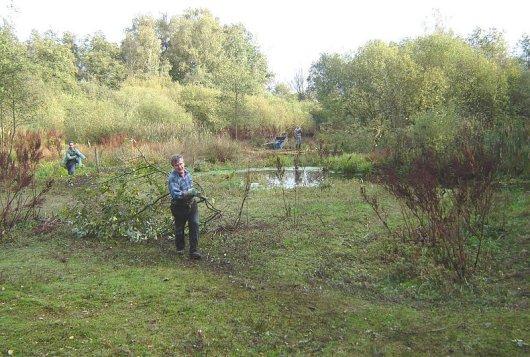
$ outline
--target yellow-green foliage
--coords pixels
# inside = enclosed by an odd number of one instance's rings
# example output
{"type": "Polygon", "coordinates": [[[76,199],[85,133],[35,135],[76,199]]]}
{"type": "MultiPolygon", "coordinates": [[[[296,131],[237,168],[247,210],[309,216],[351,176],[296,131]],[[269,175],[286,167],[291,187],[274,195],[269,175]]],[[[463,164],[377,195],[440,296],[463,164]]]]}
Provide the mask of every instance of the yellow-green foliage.
{"type": "Polygon", "coordinates": [[[290,132],[295,126],[299,125],[306,129],[312,128],[311,117],[306,105],[300,102],[294,100],[290,101],[274,96],[269,95],[267,96],[249,96],[245,103],[245,112],[246,116],[244,124],[246,128],[253,132],[268,133],[274,134],[275,133],[290,132]]]}
{"type": "Polygon", "coordinates": [[[228,116],[223,116],[220,109],[221,101],[221,94],[219,90],[193,85],[187,85],[182,87],[181,98],[182,104],[200,126],[216,131],[224,129],[228,126],[229,120],[228,116]]]}
{"type": "Polygon", "coordinates": [[[230,95],[219,90],[193,85],[182,86],[166,77],[157,77],[149,79],[128,79],[118,91],[90,82],[80,83],[80,91],[68,94],[59,91],[49,92],[41,91],[43,99],[38,112],[38,126],[64,130],[68,138],[82,142],[90,141],[99,142],[110,136],[120,134],[134,139],[153,141],[168,140],[183,137],[189,133],[201,128],[212,133],[218,133],[238,127],[239,130],[245,130],[247,134],[272,134],[291,131],[296,125],[301,125],[306,131],[313,130],[310,113],[311,104],[286,99],[266,94],[238,97],[237,117],[234,113],[234,101],[229,99],[230,95]]]}
{"type": "Polygon", "coordinates": [[[62,131],[64,130],[64,125],[67,114],[66,106],[64,104],[66,96],[61,93],[53,93],[53,91],[48,91],[42,82],[37,81],[34,83],[43,85],[35,88],[38,92],[41,99],[39,104],[36,109],[35,117],[38,118],[35,126],[39,128],[53,128],[62,131]]]}
{"type": "Polygon", "coordinates": [[[320,126],[319,130],[314,137],[317,140],[320,151],[330,153],[330,152],[361,153],[369,153],[376,147],[377,143],[375,139],[374,129],[368,126],[364,126],[356,124],[344,125],[337,124],[331,125],[324,124],[320,126]]]}
{"type": "Polygon", "coordinates": [[[267,167],[290,167],[294,166],[294,161],[293,156],[289,155],[281,154],[275,154],[267,157],[265,161],[267,167]]]}
{"type": "Polygon", "coordinates": [[[239,156],[241,151],[241,147],[238,142],[225,137],[216,137],[209,139],[204,149],[203,155],[209,163],[224,163],[228,161],[232,161],[239,156]]]}
{"type": "Polygon", "coordinates": [[[305,130],[312,130],[313,126],[310,113],[311,105],[307,103],[290,100],[266,94],[238,96],[237,102],[230,94],[224,93],[219,90],[191,85],[182,86],[181,96],[182,104],[193,116],[196,123],[214,132],[218,132],[227,129],[236,129],[252,134],[277,134],[285,131],[289,131],[297,125],[301,125],[305,130]]]}
{"type": "Polygon", "coordinates": [[[462,120],[456,113],[456,109],[452,108],[447,108],[441,107],[431,111],[418,115],[413,118],[413,124],[408,128],[412,133],[413,136],[420,146],[428,146],[439,152],[446,151],[453,141],[458,132],[459,128],[462,124],[462,120]]]}
{"type": "Polygon", "coordinates": [[[413,39],[407,40],[400,44],[371,41],[361,48],[352,56],[330,55],[322,55],[320,60],[312,66],[311,82],[317,97],[323,108],[323,117],[325,121],[347,123],[353,121],[376,126],[385,121],[390,128],[401,128],[411,124],[411,116],[442,106],[456,106],[459,112],[466,116],[475,116],[491,123],[495,117],[506,112],[509,94],[509,78],[514,78],[516,63],[513,59],[507,58],[503,61],[492,59],[460,38],[446,33],[436,33],[413,39]]]}
{"type": "Polygon", "coordinates": [[[116,100],[124,114],[124,121],[128,129],[126,132],[132,135],[143,133],[140,137],[145,139],[156,140],[160,134],[166,133],[170,136],[170,134],[194,126],[191,114],[187,113],[183,107],[179,104],[179,86],[175,84],[170,84],[156,87],[155,85],[145,86],[134,84],[128,84],[121,88],[116,94],[116,100]],[[153,128],[152,134],[148,129],[153,128]]]}
{"type": "Polygon", "coordinates": [[[65,103],[67,114],[64,124],[65,133],[70,140],[83,141],[97,141],[103,137],[118,133],[125,129],[123,124],[123,113],[113,100],[103,99],[89,98],[85,96],[70,96],[65,103]]]}
{"type": "Polygon", "coordinates": [[[424,74],[420,96],[423,101],[432,101],[426,97],[437,98],[431,105],[424,105],[423,109],[431,109],[439,104],[443,103],[443,99],[447,102],[453,102],[467,114],[477,115],[489,118],[498,114],[505,106],[507,102],[507,76],[508,72],[495,61],[488,58],[480,52],[459,38],[444,34],[433,34],[407,42],[403,49],[421,69],[424,74]]]}
{"type": "MultiPolygon", "coordinates": [[[[121,158],[136,156],[140,151],[149,161],[160,162],[169,167],[169,158],[173,155],[178,153],[184,156],[188,166],[195,168],[199,165],[208,164],[224,163],[230,161],[234,161],[241,157],[246,150],[244,143],[233,140],[229,136],[215,135],[207,131],[198,128],[194,131],[183,131],[178,133],[175,137],[169,138],[163,136],[163,133],[160,134],[162,138],[171,139],[166,141],[161,140],[155,141],[126,141],[121,145],[120,150],[108,147],[103,147],[99,155],[109,161],[109,163],[118,162],[121,158]]],[[[85,150],[88,157],[90,162],[93,161],[91,153],[85,150]]],[[[152,127],[145,130],[147,131],[153,131],[152,127]]]]}

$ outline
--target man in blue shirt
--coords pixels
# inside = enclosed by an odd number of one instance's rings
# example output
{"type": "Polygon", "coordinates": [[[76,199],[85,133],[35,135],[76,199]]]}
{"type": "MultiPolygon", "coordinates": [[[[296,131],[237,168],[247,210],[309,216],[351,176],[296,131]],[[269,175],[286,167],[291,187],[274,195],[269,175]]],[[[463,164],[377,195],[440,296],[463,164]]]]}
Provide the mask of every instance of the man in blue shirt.
{"type": "Polygon", "coordinates": [[[189,230],[189,256],[193,259],[201,259],[201,254],[197,251],[199,235],[199,220],[197,202],[193,199],[198,195],[198,191],[193,187],[193,182],[191,174],[185,169],[184,158],[180,155],[173,155],[170,162],[174,169],[170,174],[168,178],[168,185],[170,194],[172,199],[171,206],[171,211],[174,219],[176,248],[179,254],[183,254],[185,247],[184,229],[187,221],[189,230]]]}

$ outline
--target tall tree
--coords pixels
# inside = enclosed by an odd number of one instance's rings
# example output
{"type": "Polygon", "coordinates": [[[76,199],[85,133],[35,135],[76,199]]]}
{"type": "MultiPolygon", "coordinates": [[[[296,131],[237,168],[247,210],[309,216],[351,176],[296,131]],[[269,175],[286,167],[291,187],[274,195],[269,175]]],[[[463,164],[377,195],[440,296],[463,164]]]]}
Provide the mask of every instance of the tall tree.
{"type": "Polygon", "coordinates": [[[181,16],[176,16],[171,19],[169,25],[170,34],[166,57],[171,65],[170,75],[175,81],[209,85],[214,85],[213,75],[219,70],[223,55],[223,30],[218,20],[207,9],[189,9],[181,16]]]}
{"type": "Polygon", "coordinates": [[[461,39],[450,34],[441,33],[434,34],[407,41],[399,45],[373,41],[360,48],[354,56],[324,55],[311,67],[310,78],[310,87],[323,107],[323,116],[329,120],[348,121],[355,120],[361,123],[384,122],[391,127],[402,127],[409,124],[414,114],[443,105],[455,106],[464,116],[476,116],[491,124],[496,116],[505,112],[508,101],[508,73],[509,67],[487,57],[485,53],[474,48],[461,39]]]}
{"type": "Polygon", "coordinates": [[[233,90],[234,86],[238,86],[240,92],[247,94],[258,92],[263,90],[265,85],[271,76],[268,71],[266,59],[254,43],[252,35],[241,25],[224,26],[223,51],[220,66],[214,78],[217,85],[228,90],[233,90]]]}
{"type": "Polygon", "coordinates": [[[170,75],[174,80],[185,83],[191,83],[226,88],[233,88],[233,80],[239,78],[239,85],[246,92],[262,89],[269,77],[265,58],[253,40],[252,35],[241,25],[222,26],[217,18],[206,9],[189,9],[181,16],[172,17],[169,26],[170,36],[166,57],[171,65],[170,75]]]}
{"type": "Polygon", "coordinates": [[[289,99],[293,97],[294,95],[290,86],[285,83],[280,82],[275,84],[272,90],[272,93],[277,96],[289,99]]]}
{"type": "Polygon", "coordinates": [[[252,35],[241,25],[232,25],[224,28],[224,35],[222,60],[218,70],[214,75],[215,84],[222,89],[228,101],[232,103],[233,111],[233,123],[236,130],[235,132],[236,140],[238,137],[238,128],[243,120],[241,109],[243,106],[246,95],[262,91],[269,77],[265,58],[259,51],[252,41],[252,35]]]}
{"type": "Polygon", "coordinates": [[[170,29],[170,22],[167,14],[165,13],[160,16],[156,21],[156,29],[157,35],[160,40],[161,44],[161,55],[163,59],[169,46],[170,34],[171,34],[170,29]]]}
{"type": "Polygon", "coordinates": [[[514,77],[513,75],[510,82],[510,109],[515,113],[527,119],[530,118],[530,36],[524,34],[518,42],[518,50],[516,54],[519,65],[519,70],[514,77]]]}
{"type": "Polygon", "coordinates": [[[507,102],[507,77],[503,69],[505,65],[488,57],[484,52],[473,47],[459,37],[445,34],[434,34],[407,42],[405,49],[410,52],[411,57],[423,70],[438,74],[441,85],[447,86],[443,99],[446,103],[453,102],[463,114],[480,117],[486,122],[490,122],[497,115],[505,110],[507,102]]]}
{"type": "Polygon", "coordinates": [[[111,88],[118,88],[126,77],[126,69],[121,57],[120,47],[117,44],[107,41],[102,33],[97,33],[86,39],[82,50],[83,68],[83,78],[87,80],[95,80],[111,88]]]}
{"type": "Polygon", "coordinates": [[[351,57],[336,54],[322,54],[318,60],[312,64],[310,70],[308,92],[318,100],[322,105],[323,113],[321,115],[330,121],[342,121],[349,117],[353,119],[354,113],[348,113],[347,106],[350,98],[347,94],[354,85],[354,81],[351,70],[351,57]]]}
{"type": "Polygon", "coordinates": [[[487,30],[477,27],[466,40],[470,45],[483,53],[487,58],[495,61],[501,64],[505,64],[508,60],[508,45],[503,33],[495,28],[491,28],[487,30]]]}
{"type": "Polygon", "coordinates": [[[31,75],[30,64],[27,58],[26,48],[17,40],[11,28],[7,26],[0,26],[0,146],[4,146],[13,142],[18,127],[28,122],[31,118],[32,111],[37,104],[32,95],[32,79],[31,75]]]}
{"type": "Polygon", "coordinates": [[[81,55],[81,49],[79,45],[78,46],[78,41],[76,37],[73,33],[69,32],[64,32],[61,41],[61,43],[71,50],[70,51],[73,55],[76,68],[76,77],[79,81],[82,78],[83,65],[81,55]]]}
{"type": "Polygon", "coordinates": [[[142,76],[149,76],[158,75],[160,71],[160,65],[161,41],[158,36],[157,29],[157,24],[156,20],[149,16],[141,16],[134,19],[131,27],[126,30],[126,36],[122,43],[122,53],[126,67],[131,74],[142,76]]]}
{"type": "Polygon", "coordinates": [[[300,68],[295,74],[293,79],[291,82],[291,86],[296,93],[298,97],[299,100],[305,100],[307,96],[307,86],[306,77],[304,74],[303,70],[300,68]]]}
{"type": "Polygon", "coordinates": [[[529,68],[530,70],[530,37],[528,34],[524,34],[518,42],[519,53],[518,54],[519,58],[522,62],[528,71],[529,68]]]}
{"type": "Polygon", "coordinates": [[[54,33],[48,32],[43,35],[33,31],[28,42],[28,57],[35,67],[36,71],[45,82],[50,85],[58,85],[67,90],[71,90],[76,87],[76,78],[77,70],[75,57],[68,45],[63,43],[54,33]]]}

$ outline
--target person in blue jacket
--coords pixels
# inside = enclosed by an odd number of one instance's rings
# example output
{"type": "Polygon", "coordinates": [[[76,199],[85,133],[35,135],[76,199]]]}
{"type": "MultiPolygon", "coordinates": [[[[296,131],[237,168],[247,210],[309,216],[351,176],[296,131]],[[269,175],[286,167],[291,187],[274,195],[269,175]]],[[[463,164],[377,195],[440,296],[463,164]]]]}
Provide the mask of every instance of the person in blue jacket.
{"type": "Polygon", "coordinates": [[[69,141],[67,150],[64,156],[62,161],[63,165],[68,171],[68,175],[74,175],[76,167],[83,165],[81,161],[87,158],[75,147],[74,141],[69,141]]]}
{"type": "Polygon", "coordinates": [[[178,254],[184,254],[185,244],[184,230],[186,223],[188,223],[189,233],[189,257],[192,259],[201,259],[201,255],[198,251],[199,229],[199,217],[197,203],[194,198],[200,194],[193,186],[193,180],[191,174],[185,168],[185,164],[182,155],[175,155],[171,157],[170,162],[174,170],[169,174],[168,181],[168,186],[171,197],[171,210],[174,220],[176,249],[178,254]]]}

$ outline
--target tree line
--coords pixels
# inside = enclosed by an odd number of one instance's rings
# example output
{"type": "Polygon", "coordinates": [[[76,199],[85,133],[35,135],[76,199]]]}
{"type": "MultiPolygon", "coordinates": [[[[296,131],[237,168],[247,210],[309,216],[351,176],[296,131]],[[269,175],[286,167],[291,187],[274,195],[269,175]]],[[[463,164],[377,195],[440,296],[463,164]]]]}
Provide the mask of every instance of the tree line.
{"type": "MultiPolygon", "coordinates": [[[[192,122],[213,131],[228,131],[235,136],[247,137],[260,128],[270,134],[287,129],[298,122],[310,130],[315,123],[323,132],[329,128],[343,136],[338,141],[352,141],[343,133],[354,132],[362,133],[354,142],[362,143],[349,150],[370,151],[385,134],[412,125],[419,116],[434,110],[453,110],[464,116],[474,116],[489,126],[501,122],[514,122],[528,117],[530,108],[529,37],[524,35],[519,44],[520,54],[511,54],[502,33],[493,29],[476,31],[465,39],[439,27],[434,33],[396,43],[371,41],[350,54],[322,54],[311,66],[308,79],[300,72],[296,74],[291,84],[297,95],[284,84],[277,85],[270,91],[265,90],[273,77],[268,67],[266,58],[248,30],[241,24],[224,25],[206,9],[190,9],[178,16],[140,16],[134,19],[120,44],[109,42],[101,32],[80,39],[71,33],[65,33],[60,36],[52,32],[41,34],[34,32],[26,42],[20,42],[7,24],[2,27],[0,33],[1,74],[0,93],[3,113],[17,109],[20,117],[34,118],[45,126],[54,125],[77,137],[84,135],[80,130],[69,129],[69,121],[81,126],[74,113],[89,120],[90,112],[96,113],[96,122],[105,123],[100,131],[117,131],[132,125],[143,116],[158,122],[175,121],[192,122]],[[143,88],[154,104],[144,103],[143,88]],[[132,91],[138,100],[131,104],[127,97],[132,91]],[[158,91],[154,88],[154,81],[160,87],[158,91]]],[[[5,124],[7,118],[4,114],[1,121],[5,124]]]]}
{"type": "MultiPolygon", "coordinates": [[[[207,9],[191,9],[178,16],[168,17],[139,16],[133,20],[120,44],[109,42],[101,32],[80,39],[71,33],[59,35],[49,31],[43,34],[34,31],[26,42],[19,41],[8,24],[0,28],[0,98],[1,114],[10,111],[16,115],[18,124],[27,123],[36,127],[48,128],[53,127],[63,131],[73,140],[102,141],[108,136],[120,133],[147,140],[174,137],[175,131],[202,129],[217,133],[229,133],[237,138],[248,138],[252,135],[264,137],[288,130],[296,124],[311,128],[310,112],[315,104],[298,102],[290,93],[269,93],[266,87],[272,77],[265,57],[249,31],[241,24],[222,25],[207,9]]],[[[1,115],[1,122],[5,132],[9,120],[8,115],[1,115]]]]}
{"type": "Polygon", "coordinates": [[[529,116],[528,98],[530,94],[528,86],[530,41],[527,35],[520,40],[521,56],[511,56],[501,33],[493,29],[489,31],[477,29],[467,40],[447,32],[439,32],[398,43],[387,43],[380,41],[371,41],[357,50],[353,55],[333,54],[323,54],[310,68],[310,87],[323,109],[321,114],[324,120],[334,122],[347,121],[373,125],[386,125],[390,127],[402,127],[410,124],[414,114],[441,106],[455,105],[465,115],[475,115],[488,122],[504,114],[529,116]]]}
{"type": "Polygon", "coordinates": [[[132,20],[132,25],[125,30],[125,37],[120,45],[107,40],[104,34],[98,33],[79,39],[72,33],[64,33],[61,37],[49,31],[43,35],[33,32],[28,42],[30,52],[49,65],[57,68],[61,66],[65,75],[75,75],[77,80],[96,81],[116,90],[128,76],[145,77],[169,75],[171,79],[182,84],[191,84],[231,89],[236,84],[246,93],[257,92],[264,87],[271,75],[268,68],[266,59],[255,42],[251,33],[241,24],[223,25],[207,9],[191,9],[178,16],[156,18],[149,16],[140,16],[132,20]]]}

